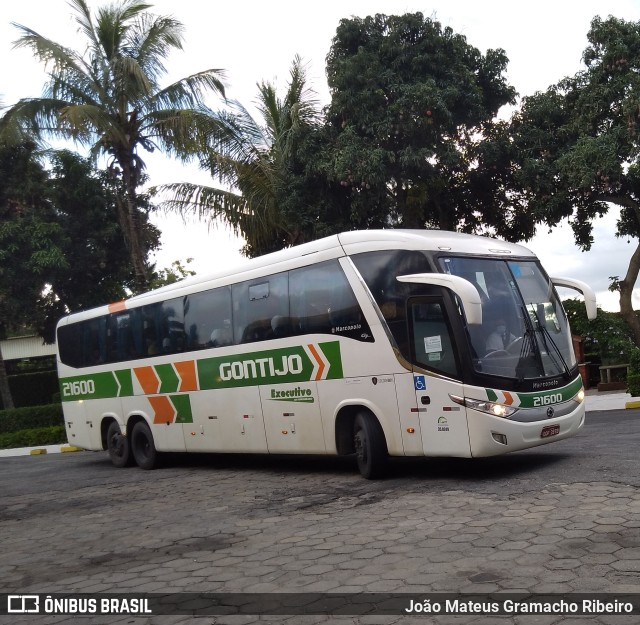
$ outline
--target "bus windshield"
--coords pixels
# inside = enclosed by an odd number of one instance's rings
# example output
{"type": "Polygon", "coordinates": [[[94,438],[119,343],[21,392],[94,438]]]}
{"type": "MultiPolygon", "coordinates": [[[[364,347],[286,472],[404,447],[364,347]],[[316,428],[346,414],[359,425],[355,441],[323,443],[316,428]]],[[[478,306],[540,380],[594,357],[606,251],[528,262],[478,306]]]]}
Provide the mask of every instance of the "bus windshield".
{"type": "Polygon", "coordinates": [[[482,299],[483,321],[481,326],[468,326],[468,333],[472,349],[473,368],[479,373],[508,377],[520,380],[561,375],[567,375],[576,364],[568,322],[550,281],[544,274],[536,261],[522,260],[515,261],[464,257],[447,257],[438,259],[443,272],[465,278],[475,285],[482,299]]]}

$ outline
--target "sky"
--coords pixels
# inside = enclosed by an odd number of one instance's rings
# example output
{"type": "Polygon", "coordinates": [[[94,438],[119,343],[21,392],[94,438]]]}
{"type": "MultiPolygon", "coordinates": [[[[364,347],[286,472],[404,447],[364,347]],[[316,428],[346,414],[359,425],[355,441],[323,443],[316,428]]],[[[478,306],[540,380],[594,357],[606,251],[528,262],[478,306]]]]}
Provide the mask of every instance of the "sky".
{"type": "MultiPolygon", "coordinates": [[[[313,3],[285,0],[245,0],[234,2],[204,2],[200,0],[150,0],[154,14],[172,15],[185,25],[184,51],[175,51],[167,61],[166,83],[208,68],[225,69],[228,96],[250,107],[257,95],[256,83],[265,80],[285,87],[292,60],[297,53],[308,65],[308,79],[322,106],[330,101],[325,75],[325,60],[340,19],[382,13],[389,15],[418,11],[465,36],[468,42],[484,53],[488,48],[504,48],[509,59],[506,78],[522,96],[530,95],[582,69],[581,59],[591,19],[597,15],[640,21],[640,0],[539,0],[535,3],[506,0],[434,0],[430,1],[346,0],[313,3]]],[[[77,50],[82,41],[66,0],[23,0],[4,4],[0,26],[0,102],[9,105],[24,97],[39,97],[46,78],[43,69],[27,50],[14,50],[12,44],[20,33],[11,23],[18,23],[77,50]]],[[[544,228],[526,246],[538,255],[550,275],[582,279],[595,289],[599,305],[606,310],[618,310],[617,294],[608,292],[609,276],[623,277],[637,242],[615,239],[616,210],[595,223],[593,249],[583,253],[574,246],[570,228],[566,224],[549,232],[544,228]]],[[[173,215],[156,215],[155,222],[162,231],[162,247],[155,257],[158,268],[167,267],[175,260],[194,259],[189,267],[201,274],[242,263],[241,242],[227,228],[173,215]]],[[[207,184],[212,181],[202,172],[154,153],[145,157],[152,185],[186,181],[207,184]]],[[[91,7],[101,6],[110,0],[88,0],[91,7]]],[[[640,309],[640,289],[635,289],[634,306],[640,309]]],[[[208,104],[218,107],[214,97],[208,104]]]]}

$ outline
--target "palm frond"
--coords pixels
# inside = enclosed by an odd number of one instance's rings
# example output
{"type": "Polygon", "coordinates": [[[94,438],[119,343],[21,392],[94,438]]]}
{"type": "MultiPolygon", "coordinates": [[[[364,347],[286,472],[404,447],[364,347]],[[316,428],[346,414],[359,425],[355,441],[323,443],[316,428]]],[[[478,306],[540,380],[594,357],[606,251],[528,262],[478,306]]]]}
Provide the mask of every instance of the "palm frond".
{"type": "Polygon", "coordinates": [[[225,92],[224,80],[225,76],[224,70],[218,69],[208,69],[186,77],[179,80],[154,94],[153,99],[155,108],[195,108],[203,105],[205,93],[211,91],[216,92],[224,98],[225,92]]]}
{"type": "Polygon", "coordinates": [[[2,119],[3,128],[5,132],[16,137],[22,135],[31,137],[37,140],[41,140],[43,136],[48,134],[59,137],[63,136],[58,124],[59,111],[68,103],[59,100],[43,98],[23,99],[7,109],[2,119]]]}
{"type": "Polygon", "coordinates": [[[156,80],[165,73],[164,61],[172,50],[183,50],[184,28],[182,24],[172,17],[143,14],[140,18],[132,23],[127,33],[127,38],[123,50],[126,55],[136,59],[145,72],[156,80]]]}
{"type": "Polygon", "coordinates": [[[169,199],[162,200],[159,207],[170,212],[176,212],[182,215],[193,213],[199,218],[211,221],[221,219],[237,231],[240,223],[249,210],[246,199],[242,195],[227,190],[190,183],[173,183],[156,187],[151,191],[172,195],[169,199]]]}

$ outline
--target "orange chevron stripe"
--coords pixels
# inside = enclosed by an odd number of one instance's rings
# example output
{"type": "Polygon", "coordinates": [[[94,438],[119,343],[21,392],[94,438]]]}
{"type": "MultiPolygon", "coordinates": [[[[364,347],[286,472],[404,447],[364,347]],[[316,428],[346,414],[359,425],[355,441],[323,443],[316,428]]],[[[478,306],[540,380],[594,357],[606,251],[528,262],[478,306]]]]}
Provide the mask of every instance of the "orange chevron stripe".
{"type": "Polygon", "coordinates": [[[134,372],[145,394],[155,394],[159,391],[160,381],[152,366],[142,367],[134,368],[134,372]]]}
{"type": "Polygon", "coordinates": [[[318,380],[322,379],[322,375],[326,367],[324,362],[319,355],[314,345],[312,344],[308,344],[308,347],[314,357],[319,365],[319,369],[315,379],[318,380]]]}
{"type": "Polygon", "coordinates": [[[190,361],[176,362],[174,366],[181,380],[180,385],[178,390],[181,392],[193,391],[197,390],[197,381],[195,361],[190,361]]]}
{"type": "Polygon", "coordinates": [[[176,411],[168,396],[154,396],[148,398],[154,411],[154,424],[168,424],[174,421],[176,415],[176,411]]]}
{"type": "Polygon", "coordinates": [[[507,391],[503,391],[505,398],[504,404],[508,406],[512,405],[514,401],[514,399],[512,395],[508,392],[507,391]]]}
{"type": "Polygon", "coordinates": [[[123,300],[118,302],[112,303],[108,305],[108,309],[110,313],[114,313],[122,311],[126,309],[126,302],[123,300]]]}

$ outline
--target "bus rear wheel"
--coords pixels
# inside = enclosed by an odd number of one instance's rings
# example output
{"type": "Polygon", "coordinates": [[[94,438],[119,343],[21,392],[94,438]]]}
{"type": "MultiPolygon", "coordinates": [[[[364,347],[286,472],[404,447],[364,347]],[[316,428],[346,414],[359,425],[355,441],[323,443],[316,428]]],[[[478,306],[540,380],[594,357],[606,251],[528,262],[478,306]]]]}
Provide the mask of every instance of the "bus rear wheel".
{"type": "Polygon", "coordinates": [[[116,421],[112,421],[108,427],[106,440],[107,444],[107,450],[112,464],[118,468],[122,468],[130,465],[132,460],[130,447],[128,438],[122,434],[120,426],[116,421]]]}
{"type": "Polygon", "coordinates": [[[358,468],[362,476],[368,479],[377,479],[384,475],[387,463],[387,449],[384,434],[376,418],[371,413],[361,412],[356,416],[354,424],[354,444],[358,468]]]}
{"type": "Polygon", "coordinates": [[[146,470],[150,470],[156,467],[158,454],[155,447],[151,430],[145,421],[138,421],[133,427],[131,433],[131,448],[135,461],[139,467],[146,470]]]}

